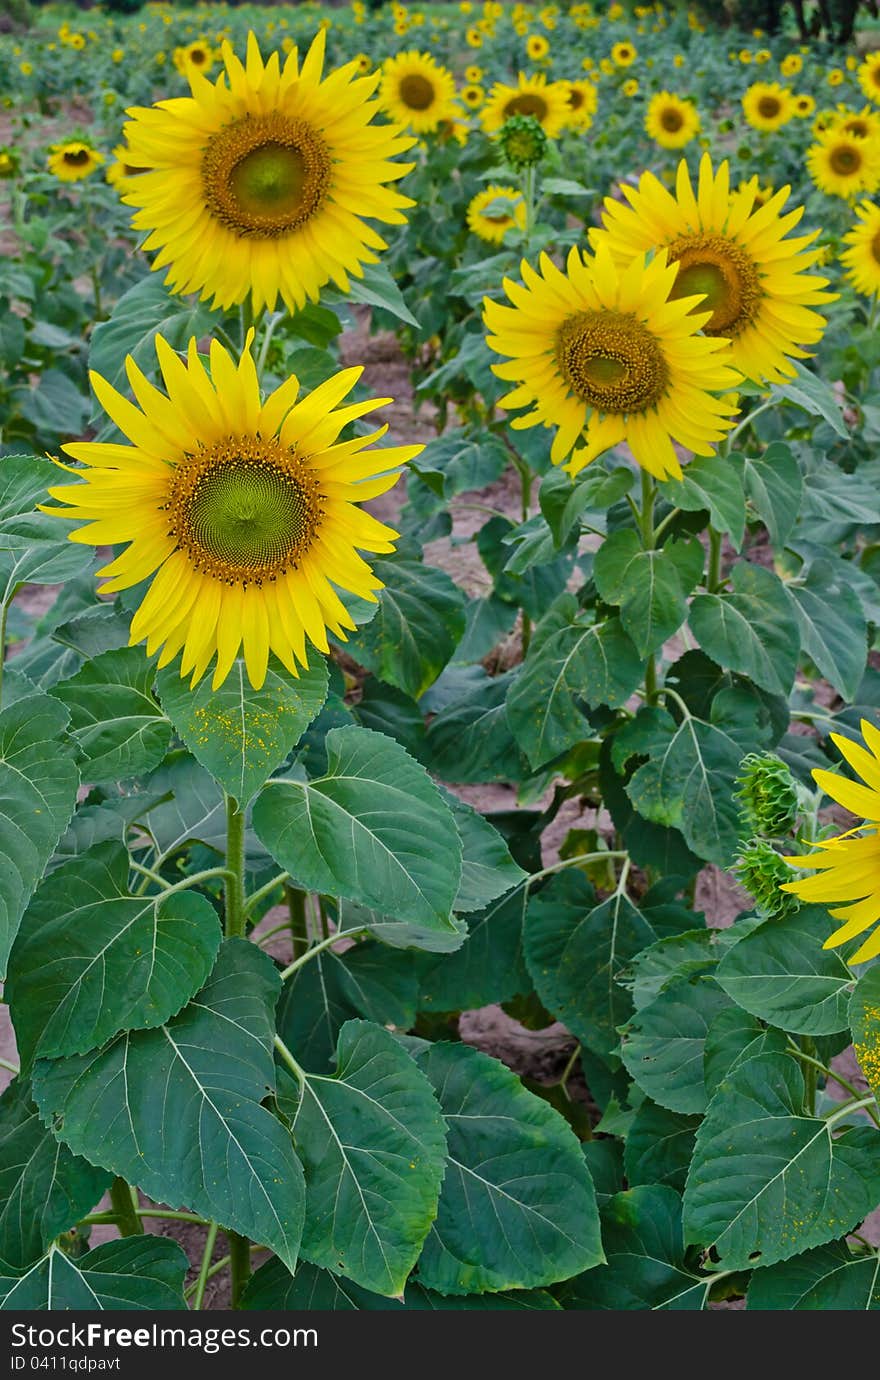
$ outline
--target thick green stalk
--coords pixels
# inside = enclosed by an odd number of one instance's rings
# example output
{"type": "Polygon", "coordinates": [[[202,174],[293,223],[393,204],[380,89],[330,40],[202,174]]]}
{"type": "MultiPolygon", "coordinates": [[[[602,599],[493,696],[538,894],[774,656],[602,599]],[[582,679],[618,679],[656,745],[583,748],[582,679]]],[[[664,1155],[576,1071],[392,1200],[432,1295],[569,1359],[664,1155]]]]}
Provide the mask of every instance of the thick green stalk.
{"type": "Polygon", "coordinates": [[[218,1227],[216,1223],[212,1222],[209,1227],[205,1243],[200,1269],[195,1285],[192,1307],[195,1312],[201,1310],[204,1298],[205,1289],[209,1275],[211,1261],[218,1232],[218,1227]]]}
{"type": "Polygon", "coordinates": [[[244,888],[245,854],[244,845],[245,819],[233,797],[226,795],[227,823],[227,837],[225,895],[225,932],[227,937],[244,937],[246,933],[246,914],[244,888]]]}
{"type": "MultiPolygon", "coordinates": [[[[653,477],[643,468],[640,472],[641,478],[641,503],[639,511],[639,524],[641,538],[644,550],[649,551],[654,549],[656,538],[654,523],[654,512],[656,489],[653,477]]],[[[657,698],[657,674],[654,654],[652,652],[647,659],[645,670],[645,686],[647,703],[653,703],[657,698]]]]}
{"type": "Polygon", "coordinates": [[[802,1070],[805,1087],[805,1111],[810,1116],[815,1115],[815,1109],[817,1086],[816,1047],[812,1038],[805,1034],[801,1039],[801,1047],[806,1057],[802,1070]]]}
{"type": "Polygon", "coordinates": [[[111,1185],[110,1196],[120,1233],[123,1237],[141,1234],[144,1232],[143,1224],[136,1210],[134,1191],[122,1177],[116,1177],[111,1185]]]}
{"type": "Polygon", "coordinates": [[[309,946],[309,936],[306,912],[306,892],[286,882],[284,889],[290,920],[290,927],[292,942],[292,954],[293,960],[305,953],[309,946]]]}
{"type": "Polygon", "coordinates": [[[710,593],[716,592],[720,589],[722,582],[721,560],[722,552],[722,535],[710,525],[709,530],[709,555],[707,581],[707,588],[710,593]]]}
{"type": "Polygon", "coordinates": [[[9,607],[9,603],[7,602],[0,605],[0,703],[2,703],[2,695],[3,673],[5,660],[6,646],[6,630],[9,607]]]}
{"type": "Polygon", "coordinates": [[[247,1238],[233,1232],[227,1232],[229,1247],[231,1290],[230,1304],[232,1309],[240,1308],[243,1294],[251,1274],[251,1243],[247,1238]]]}

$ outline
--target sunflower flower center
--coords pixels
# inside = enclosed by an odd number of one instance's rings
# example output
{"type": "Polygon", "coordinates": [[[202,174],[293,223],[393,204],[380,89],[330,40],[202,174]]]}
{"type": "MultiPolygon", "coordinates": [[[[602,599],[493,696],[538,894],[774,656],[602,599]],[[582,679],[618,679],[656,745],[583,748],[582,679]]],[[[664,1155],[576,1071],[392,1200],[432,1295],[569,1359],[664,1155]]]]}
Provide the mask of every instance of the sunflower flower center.
{"type": "Polygon", "coordinates": [[[739,245],[721,235],[696,234],[683,237],[669,245],[669,262],[678,262],[678,271],[671,295],[675,299],[700,294],[705,298],[694,309],[695,313],[711,311],[712,315],[704,328],[706,334],[733,336],[740,334],[754,319],[761,299],[761,287],[757,268],[748,253],[739,245]]]}
{"type": "Polygon", "coordinates": [[[851,146],[841,145],[832,149],[829,160],[832,171],[839,176],[851,176],[860,171],[862,164],[862,157],[858,150],[851,146]]]}
{"type": "Polygon", "coordinates": [[[170,522],[169,533],[189,557],[195,569],[227,584],[259,585],[297,567],[312,544],[321,522],[323,503],[318,478],[305,461],[275,438],[231,437],[186,456],[174,471],[166,507],[170,522]]]}
{"type": "Polygon", "coordinates": [[[429,109],[435,98],[435,92],[433,84],[423,75],[416,73],[411,73],[402,78],[399,88],[399,93],[402,103],[411,109],[421,111],[429,109]]]}
{"type": "Polygon", "coordinates": [[[680,131],[684,122],[681,112],[675,108],[671,107],[667,107],[662,110],[660,117],[660,123],[664,130],[670,133],[676,133],[680,131]]]}
{"type": "Polygon", "coordinates": [[[584,311],[568,318],[556,333],[556,358],[561,373],[572,392],[582,401],[604,413],[622,414],[645,411],[658,402],[665,392],[669,378],[668,365],[659,343],[647,328],[632,315],[613,311],[584,311]]]}
{"type": "Polygon", "coordinates": [[[506,104],[504,108],[505,118],[516,115],[533,116],[540,121],[547,115],[547,105],[543,98],[533,93],[523,93],[512,97],[506,104]]]}
{"type": "Polygon", "coordinates": [[[569,105],[572,110],[576,111],[580,109],[584,103],[584,98],[583,93],[576,88],[571,88],[569,95],[569,105]]]}
{"type": "Polygon", "coordinates": [[[81,166],[85,164],[89,161],[89,152],[85,149],[79,149],[74,151],[70,150],[64,152],[63,157],[64,162],[73,166],[81,166]]]}
{"type": "Polygon", "coordinates": [[[210,141],[202,160],[202,179],[207,207],[216,218],[241,237],[272,238],[292,233],[311,219],[320,208],[330,184],[331,158],[323,140],[307,122],[274,112],[267,115],[242,118],[225,127],[210,141]]]}
{"type": "Polygon", "coordinates": [[[781,107],[780,101],[776,96],[766,95],[761,97],[758,103],[758,111],[761,116],[766,119],[774,119],[778,117],[780,113],[781,107]]]}

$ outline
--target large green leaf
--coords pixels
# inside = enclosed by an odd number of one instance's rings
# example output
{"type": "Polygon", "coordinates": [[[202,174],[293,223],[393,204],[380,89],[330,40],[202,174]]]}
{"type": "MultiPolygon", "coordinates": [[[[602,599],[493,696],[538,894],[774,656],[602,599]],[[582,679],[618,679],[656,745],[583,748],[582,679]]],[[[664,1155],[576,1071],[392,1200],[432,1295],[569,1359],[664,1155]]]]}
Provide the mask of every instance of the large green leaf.
{"type": "Polygon", "coordinates": [[[704,1111],[707,1103],[703,1070],[704,1047],[708,1027],[718,1011],[729,1004],[729,1000],[712,979],[699,978],[675,982],[632,1018],[624,1038],[622,1055],[625,1066],[641,1088],[662,1107],[684,1114],[696,1114],[704,1111]]]}
{"type": "Polygon", "coordinates": [[[424,478],[434,492],[448,500],[459,493],[483,489],[500,478],[509,462],[509,454],[502,440],[488,432],[471,433],[460,429],[453,429],[429,441],[422,452],[410,462],[410,468],[424,478]]]}
{"type": "Polygon", "coordinates": [[[592,1267],[604,1260],[594,1188],[576,1138],[567,1123],[547,1102],[528,1092],[510,1070],[485,1054],[464,1045],[434,1044],[417,1058],[435,1089],[449,1129],[449,1158],[437,1215],[418,1265],[419,1282],[446,1295],[545,1286],[592,1267]]]}
{"type": "Polygon", "coordinates": [[[769,1265],[844,1235],[864,1219],[880,1199],[880,1131],[859,1126],[836,1138],[833,1122],[804,1115],[804,1081],[795,1060],[780,1054],[763,1054],[740,1065],[718,1087],[699,1132],[684,1200],[685,1240],[713,1250],[721,1269],[745,1269],[758,1264],[769,1265]]]}
{"type": "Polygon", "coordinates": [[[203,768],[188,754],[172,755],[147,781],[143,817],[161,855],[170,855],[189,841],[196,840],[223,852],[226,839],[226,809],[222,792],[208,771],[203,768]],[[156,803],[156,796],[168,796],[156,803]]]}
{"type": "Polygon", "coordinates": [[[292,1120],[293,1139],[305,1170],[306,1204],[302,1251],[306,1258],[377,1293],[392,1297],[401,1294],[436,1212],[445,1161],[445,1126],[430,1084],[406,1050],[383,1028],[363,1021],[350,1021],[341,1028],[334,1076],[306,1075],[292,1120]]]}
{"type": "Polygon", "coordinates": [[[685,563],[677,553],[689,553],[688,547],[673,542],[661,550],[644,550],[638,535],[631,529],[621,529],[609,535],[595,556],[593,575],[601,598],[607,603],[619,606],[622,625],[643,659],[654,652],[678,630],[687,615],[686,597],[703,572],[703,550],[695,541],[696,566],[686,573],[685,563]]]}
{"type": "Polygon", "coordinates": [[[69,709],[71,721],[71,732],[89,781],[94,784],[111,783],[147,772],[158,766],[167,751],[171,735],[171,725],[151,693],[156,671],[141,648],[131,647],[106,652],[90,660],[71,678],[53,687],[50,693],[69,709]]]}
{"type": "Polygon", "coordinates": [[[626,1179],[630,1187],[642,1184],[665,1184],[679,1192],[683,1192],[694,1146],[695,1136],[700,1120],[698,1115],[684,1115],[660,1106],[646,1098],[637,1110],[624,1145],[624,1166],[626,1179]]]}
{"type": "Polygon", "coordinates": [[[583,875],[572,870],[556,877],[529,902],[525,925],[525,953],[528,969],[542,1002],[578,1039],[600,1054],[615,1052],[620,1041],[617,1032],[634,1010],[630,992],[617,981],[635,954],[658,938],[653,928],[622,891],[597,905],[592,887],[583,875]]]}
{"type": "Polygon", "coordinates": [[[796,615],[803,653],[813,661],[819,671],[848,702],[854,700],[865,670],[868,649],[866,620],[861,601],[855,589],[841,577],[831,562],[820,559],[813,562],[803,583],[790,583],[785,586],[796,615]]]}
{"type": "Polygon", "coordinates": [[[181,1009],[209,978],[222,937],[217,915],[207,898],[184,890],[168,898],[132,895],[128,888],[129,856],[123,844],[105,841],[58,868],[37,890],[26,913],[11,956],[7,994],[23,1063],[29,1064],[34,1054],[47,1058],[88,1052],[121,1031],[159,1026],[181,1009]]]}
{"type": "Polygon", "coordinates": [[[722,1080],[737,1067],[748,1059],[764,1053],[785,1053],[788,1042],[785,1032],[771,1027],[766,1027],[755,1017],[737,1006],[722,1009],[711,1022],[707,1031],[704,1052],[704,1080],[708,1096],[712,1096],[722,1080]]]}
{"type": "Polygon", "coordinates": [[[294,1276],[278,1261],[274,1259],[259,1267],[249,1284],[241,1306],[244,1310],[293,1311],[348,1311],[539,1310],[556,1310],[558,1306],[550,1293],[542,1290],[444,1297],[413,1282],[407,1284],[402,1301],[370,1292],[349,1281],[304,1261],[300,1261],[294,1276]]]}
{"type": "Polygon", "coordinates": [[[381,679],[417,698],[430,686],[450,659],[465,629],[465,595],[445,572],[415,560],[389,559],[374,560],[374,571],[386,586],[379,594],[379,608],[374,619],[351,633],[345,646],[352,656],[381,679]]]}
{"type": "Polygon", "coordinates": [[[749,1310],[781,1311],[880,1311],[880,1253],[875,1249],[850,1249],[846,1242],[840,1241],[801,1254],[792,1259],[753,1272],[746,1302],[749,1310]]]}
{"type": "Polygon", "coordinates": [[[7,604],[18,586],[25,583],[42,584],[62,583],[73,579],[91,564],[94,552],[86,546],[70,542],[68,536],[79,524],[35,511],[35,504],[49,502],[47,487],[60,483],[63,473],[50,460],[27,455],[0,456],[0,606],[7,604]]]}
{"type": "Polygon", "coordinates": [[[257,692],[248,683],[243,662],[238,658],[220,689],[212,690],[209,676],[192,691],[174,667],[167,667],[158,674],[158,691],[165,712],[191,753],[241,806],[246,805],[291,751],[323,705],[327,691],[327,670],[324,658],[316,657],[314,665],[294,679],[272,659],[263,687],[257,692]]]}
{"type": "Polygon", "coordinates": [[[303,887],[377,907],[399,919],[453,929],[450,915],[461,879],[461,843],[453,817],[427,773],[392,738],[355,727],[333,729],[327,735],[328,770],[326,776],[310,781],[282,780],[270,782],[257,799],[253,814],[255,831],[270,853],[303,887]]]}
{"type": "Polygon", "coordinates": [[[827,911],[821,906],[806,906],[790,915],[765,921],[739,940],[723,957],[716,974],[719,984],[740,1007],[774,1026],[797,1034],[826,1035],[847,1029],[847,1006],[855,978],[840,951],[823,949],[820,940],[827,925],[827,911]]]}
{"type": "Polygon", "coordinates": [[[463,852],[461,880],[454,904],[454,910],[460,914],[481,910],[526,880],[527,875],[512,858],[505,840],[487,819],[470,805],[444,790],[443,795],[452,812],[462,843],[463,852]]]}
{"type": "Polygon", "coordinates": [[[99,1051],[55,1061],[38,1061],[34,1073],[34,1096],[43,1117],[70,1148],[139,1186],[156,1201],[187,1206],[271,1248],[292,1268],[296,1261],[303,1220],[304,1190],[302,1170],[285,1127],[260,1104],[275,1082],[273,1058],[274,1010],[280,983],[270,959],[249,942],[226,940],[207,985],[183,1011],[161,1028],[121,1034],[99,1051]]]}
{"type": "Polygon", "coordinates": [[[673,506],[688,512],[707,510],[713,526],[719,531],[728,533],[734,549],[739,550],[742,543],[746,518],[742,473],[742,457],[734,453],[727,456],[717,454],[692,460],[685,469],[681,480],[667,480],[661,486],[661,494],[673,506]]]}
{"type": "Polygon", "coordinates": [[[0,1311],[23,1312],[44,1311],[64,1313],[70,1311],[144,1311],[187,1310],[183,1295],[183,1281],[190,1263],[180,1246],[171,1240],[146,1235],[106,1242],[76,1260],[69,1259],[57,1246],[52,1246],[46,1256],[18,1277],[0,1277],[0,1311]]]}
{"type": "Polygon", "coordinates": [[[849,440],[850,433],[842,414],[841,403],[835,392],[828,383],[798,360],[792,362],[797,377],[790,382],[774,385],[773,394],[802,408],[814,416],[822,417],[842,439],[849,440]]]}
{"type": "Polygon", "coordinates": [[[773,693],[788,695],[796,670],[800,640],[798,625],[782,582],[773,572],[756,565],[740,562],[731,571],[732,593],[696,595],[691,605],[690,626],[706,654],[727,669],[747,676],[760,687],[773,693]]]}
{"type": "Polygon", "coordinates": [[[633,1187],[614,1196],[601,1206],[602,1232],[608,1263],[565,1284],[559,1294],[564,1309],[635,1311],[645,1310],[700,1311],[705,1307],[712,1278],[699,1277],[686,1265],[681,1222],[681,1199],[670,1187],[653,1184],[633,1187]]]}
{"type": "Polygon", "coordinates": [[[875,1097],[880,1098],[880,967],[874,966],[859,979],[849,1005],[848,1019],[852,1031],[855,1053],[861,1069],[875,1097]]]}
{"type": "Polygon", "coordinates": [[[514,673],[506,673],[490,679],[484,676],[478,684],[440,710],[429,726],[423,760],[436,775],[448,782],[467,783],[503,780],[518,781],[528,772],[528,765],[513,736],[507,715],[506,702],[514,673]]]}
{"type": "Polygon", "coordinates": [[[420,1008],[429,1011],[450,1011],[471,1009],[506,1000],[529,991],[531,984],[523,953],[523,919],[528,892],[523,886],[478,912],[467,915],[467,941],[453,952],[425,959],[420,968],[420,1008]]]}
{"type": "Polygon", "coordinates": [[[160,333],[174,350],[184,350],[192,336],[199,338],[210,333],[216,317],[206,305],[172,293],[164,286],[160,275],[148,274],[125,292],[115,305],[110,319],[96,324],[90,339],[89,368],[104,376],[115,388],[127,391],[124,357],[130,354],[138,366],[149,375],[156,375],[155,335],[160,333]]]}
{"type": "Polygon", "coordinates": [[[75,810],[79,775],[62,736],[68,721],[68,712],[61,704],[45,695],[23,697],[0,711],[0,857],[4,858],[0,873],[0,975],[5,974],[9,952],[25,908],[75,810]]]}
{"type": "Polygon", "coordinates": [[[109,1173],[72,1154],[66,1146],[60,1145],[44,1126],[31,1099],[29,1083],[17,1078],[0,1097],[0,1262],[15,1269],[24,1268],[41,1256],[59,1234],[72,1226],[97,1203],[112,1181],[109,1173]]]}
{"type": "Polygon", "coordinates": [[[538,768],[588,736],[584,716],[579,706],[581,701],[591,706],[606,705],[612,708],[623,706],[640,682],[644,667],[634,645],[616,617],[597,625],[574,621],[531,650],[507,697],[507,717],[516,740],[526,753],[533,768],[538,768]]]}
{"type": "Polygon", "coordinates": [[[757,458],[740,457],[744,471],[745,489],[759,516],[766,526],[774,549],[778,551],[784,546],[797,520],[803,492],[803,478],[799,466],[788,445],[775,441],[757,458]]]}

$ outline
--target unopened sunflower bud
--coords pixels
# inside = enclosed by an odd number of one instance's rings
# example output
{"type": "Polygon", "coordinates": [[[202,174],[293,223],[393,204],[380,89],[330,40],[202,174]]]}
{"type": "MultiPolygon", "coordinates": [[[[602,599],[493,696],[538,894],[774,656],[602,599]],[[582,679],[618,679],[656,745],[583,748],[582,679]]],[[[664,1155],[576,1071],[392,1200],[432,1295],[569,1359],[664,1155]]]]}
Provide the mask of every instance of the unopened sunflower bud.
{"type": "Polygon", "coordinates": [[[544,156],[547,143],[547,136],[537,119],[530,115],[513,115],[505,121],[498,137],[505,158],[509,165],[517,170],[538,164],[544,156]]]}
{"type": "Polygon", "coordinates": [[[757,911],[769,917],[780,916],[798,909],[798,904],[793,896],[780,890],[782,885],[791,881],[794,874],[785,857],[776,851],[766,839],[755,838],[739,850],[733,870],[738,880],[754,899],[757,911]]]}
{"type": "Polygon", "coordinates": [[[786,764],[774,754],[765,752],[760,754],[749,754],[741,761],[737,784],[736,798],[740,803],[740,810],[745,834],[771,838],[784,837],[795,827],[798,814],[798,794],[796,784],[786,764]]]}

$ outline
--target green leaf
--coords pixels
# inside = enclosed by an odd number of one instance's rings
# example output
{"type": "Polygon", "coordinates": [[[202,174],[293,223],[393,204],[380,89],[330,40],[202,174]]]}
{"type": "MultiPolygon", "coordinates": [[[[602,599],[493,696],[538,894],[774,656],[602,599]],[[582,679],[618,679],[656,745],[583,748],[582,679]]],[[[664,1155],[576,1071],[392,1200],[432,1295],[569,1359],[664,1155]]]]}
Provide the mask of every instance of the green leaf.
{"type": "MultiPolygon", "coordinates": [[[[347,291],[342,299],[380,307],[389,312],[398,319],[418,329],[419,323],[409,310],[397,285],[386,266],[380,263],[361,265],[361,271],[358,276],[352,276],[349,280],[347,291]]],[[[333,295],[331,291],[327,296],[327,300],[332,302],[333,295]]]]}
{"type": "Polygon", "coordinates": [[[639,1310],[700,1311],[705,1307],[712,1279],[695,1275],[686,1264],[681,1222],[681,1199],[672,1189],[659,1185],[642,1185],[616,1195],[602,1205],[602,1232],[608,1264],[568,1282],[558,1295],[564,1309],[635,1311],[639,1310]]]}
{"type": "Polygon", "coordinates": [[[417,1060],[434,1087],[449,1129],[448,1160],[437,1216],[419,1261],[418,1282],[445,1295],[546,1286],[600,1263],[603,1257],[594,1188],[578,1142],[564,1119],[543,1100],[526,1091],[515,1074],[495,1060],[465,1045],[433,1044],[417,1060]]]}
{"type": "Polygon", "coordinates": [[[691,605],[690,625],[704,652],[727,669],[743,674],[771,693],[788,695],[793,683],[800,644],[798,625],[782,582],[772,571],[745,562],[734,565],[731,575],[734,593],[696,595],[691,605]]]}
{"type": "Polygon", "coordinates": [[[687,1115],[702,1113],[707,1104],[703,1070],[704,1046],[709,1025],[720,1010],[730,1002],[712,979],[698,978],[674,983],[633,1017],[624,1036],[622,1054],[624,1064],[641,1089],[662,1107],[687,1115]]]}
{"type": "Polygon", "coordinates": [[[222,852],[226,842],[226,810],[222,792],[210,774],[187,754],[172,755],[156,772],[151,774],[146,785],[143,816],[161,854],[170,855],[189,841],[197,840],[222,852]],[[156,803],[156,797],[171,796],[156,803]]]}
{"type": "Polygon", "coordinates": [[[478,913],[467,915],[468,936],[466,942],[453,952],[434,959],[426,959],[420,973],[420,1009],[430,1011],[452,1011],[478,1008],[495,1002],[502,1002],[529,991],[532,984],[523,957],[523,916],[527,894],[525,888],[515,891],[478,913]]]}
{"type": "Polygon", "coordinates": [[[470,600],[465,607],[466,624],[465,631],[455,650],[452,662],[457,665],[468,665],[482,660],[510,633],[516,621],[517,611],[515,607],[491,594],[485,597],[470,600]]]}
{"type": "Polygon", "coordinates": [[[75,810],[79,776],[66,743],[60,740],[69,718],[65,707],[46,695],[32,695],[17,700],[0,711],[0,857],[4,859],[0,874],[0,976],[5,974],[9,953],[25,908],[75,810]]]}
{"type": "Polygon", "coordinates": [[[34,1097],[43,1118],[72,1150],[142,1188],[155,1201],[182,1204],[274,1250],[291,1268],[295,1264],[303,1222],[304,1188],[302,1170],[285,1127],[260,1104],[275,1083],[273,1058],[274,1008],[281,983],[270,959],[247,941],[226,940],[207,985],[184,1010],[161,1028],[121,1034],[99,1051],[55,1061],[38,1061],[33,1075],[34,1097]]]}
{"type": "Polygon", "coordinates": [[[644,667],[636,649],[617,618],[589,626],[579,621],[561,629],[529,654],[507,697],[507,717],[514,736],[535,770],[587,737],[581,701],[591,706],[608,705],[611,709],[623,706],[640,683],[644,667]]]}
{"type": "Polygon", "coordinates": [[[156,671],[141,648],[131,647],[106,652],[88,662],[71,678],[53,687],[50,693],[69,709],[71,720],[71,733],[90,782],[94,784],[113,783],[147,772],[158,766],[167,751],[171,736],[171,726],[151,693],[156,671]]]}
{"type": "Polygon", "coordinates": [[[798,378],[789,383],[775,385],[772,391],[773,395],[795,404],[814,416],[821,416],[842,439],[849,439],[850,433],[844,421],[840,404],[835,393],[827,383],[797,360],[791,360],[798,378]]]}
{"type": "MultiPolygon", "coordinates": [[[[659,550],[644,550],[637,534],[631,529],[622,529],[610,534],[596,553],[593,574],[600,596],[607,603],[619,606],[622,625],[643,659],[655,651],[677,631],[687,616],[686,590],[678,564],[672,554],[673,546],[659,550]]],[[[700,570],[702,570],[702,551],[700,547],[700,570]]]]}
{"type": "Polygon", "coordinates": [[[859,1126],[835,1138],[833,1122],[804,1115],[804,1081],[796,1062],[783,1054],[763,1054],[740,1065],[718,1086],[698,1135],[684,1200],[685,1239],[704,1248],[712,1247],[720,1269],[740,1269],[772,1264],[846,1234],[874,1208],[880,1195],[880,1131],[859,1126]]]}
{"type": "Polygon", "coordinates": [[[787,1039],[783,1031],[763,1026],[754,1016],[738,1007],[729,1007],[718,1012],[707,1030],[704,1054],[704,1081],[710,1098],[725,1077],[746,1060],[764,1053],[786,1053],[787,1039]]]}
{"type": "Polygon", "coordinates": [[[452,812],[461,840],[463,852],[461,880],[454,904],[456,913],[468,913],[483,909],[524,881],[528,875],[512,858],[505,840],[489,821],[471,806],[443,789],[442,795],[452,812]]]}
{"type": "Polygon", "coordinates": [[[248,1285],[242,1304],[243,1310],[278,1311],[365,1311],[506,1310],[555,1310],[559,1307],[549,1292],[538,1290],[446,1297],[412,1282],[407,1285],[402,1301],[373,1293],[304,1261],[299,1262],[294,1276],[276,1259],[272,1259],[257,1270],[248,1285]]]}
{"type": "Polygon", "coordinates": [[[736,457],[743,466],[745,490],[759,516],[766,526],[774,550],[779,551],[783,548],[797,520],[803,493],[803,479],[800,468],[789,446],[780,442],[773,442],[758,458],[736,457]]]}
{"type": "Polygon", "coordinates": [[[732,545],[738,552],[742,544],[746,518],[742,473],[742,457],[736,454],[725,456],[715,454],[708,457],[699,457],[690,462],[684,470],[682,480],[667,480],[659,486],[661,495],[673,506],[688,512],[708,511],[712,525],[719,531],[728,533],[732,545]]]}
{"type": "Polygon", "coordinates": [[[802,653],[812,660],[819,671],[848,702],[855,699],[865,668],[868,653],[867,624],[861,601],[855,589],[841,578],[830,562],[821,560],[814,561],[803,583],[786,583],[785,588],[792,603],[799,628],[802,653]]]}
{"type": "Polygon", "coordinates": [[[824,950],[820,941],[827,924],[827,910],[820,906],[806,906],[789,915],[765,921],[739,940],[722,959],[716,974],[719,984],[739,1006],[769,1024],[796,1034],[826,1035],[847,1029],[847,1007],[855,976],[839,950],[824,950]]]}
{"type": "Polygon", "coordinates": [[[801,1254],[790,1260],[753,1272],[749,1286],[746,1305],[749,1310],[778,1311],[880,1311],[880,1253],[876,1250],[851,1250],[845,1241],[839,1241],[801,1254]]]}
{"type": "Polygon", "coordinates": [[[598,1053],[607,1054],[617,1050],[619,1039],[617,1032],[633,1012],[632,995],[616,981],[637,952],[656,941],[656,932],[622,891],[597,905],[593,889],[583,876],[572,870],[556,877],[529,902],[525,925],[525,952],[528,968],[541,1001],[579,1040],[598,1053]]]}
{"type": "Polygon", "coordinates": [[[289,780],[270,782],[257,799],[253,810],[254,830],[271,854],[304,888],[374,906],[400,920],[452,929],[450,914],[461,879],[461,842],[452,815],[426,771],[389,737],[361,728],[338,728],[327,733],[328,772],[324,777],[308,782],[289,780]]]}
{"type": "Polygon", "coordinates": [[[60,369],[48,368],[39,375],[35,389],[25,391],[20,413],[35,427],[38,436],[45,438],[81,434],[89,412],[89,403],[72,379],[60,369]]]}
{"type": "Polygon", "coordinates": [[[492,678],[484,677],[474,688],[441,709],[429,726],[426,741],[424,760],[434,774],[448,782],[467,783],[501,780],[519,781],[529,770],[512,734],[506,710],[507,695],[513,681],[512,672],[492,678]]]}
{"type": "Polygon", "coordinates": [[[459,429],[454,429],[429,441],[422,452],[410,462],[410,467],[425,479],[434,491],[448,499],[462,492],[471,492],[484,488],[498,480],[506,469],[509,459],[508,451],[500,439],[487,432],[472,433],[459,429]]]}
{"type": "Polygon", "coordinates": [[[856,1058],[872,1092],[880,1099],[880,968],[874,966],[860,978],[850,1000],[848,1018],[852,1032],[856,1058]]]}
{"type": "Polygon", "coordinates": [[[217,914],[207,898],[184,890],[163,901],[162,896],[135,896],[128,891],[129,856],[122,843],[105,841],[61,866],[38,888],[25,915],[10,960],[7,995],[24,1066],[36,1055],[49,1058],[88,1052],[123,1030],[159,1027],[183,1007],[208,979],[218,951],[221,937],[217,914]]]}
{"type": "Polygon", "coordinates": [[[638,953],[631,964],[633,1000],[636,1010],[646,1006],[662,992],[679,980],[712,972],[718,960],[723,931],[705,928],[690,930],[663,938],[638,953]]]}
{"type": "Polygon", "coordinates": [[[646,1098],[637,1110],[624,1146],[624,1168],[627,1181],[631,1188],[641,1184],[665,1184],[679,1192],[683,1192],[693,1151],[696,1131],[700,1123],[699,1115],[686,1115],[668,1110],[646,1098]]]}
{"type": "Polygon", "coordinates": [[[125,292],[115,305],[110,319],[96,324],[90,339],[89,368],[100,374],[117,389],[127,393],[124,357],[130,354],[138,366],[149,376],[156,377],[157,366],[154,339],[160,333],[172,348],[179,351],[185,350],[191,337],[201,338],[211,332],[217,317],[206,305],[171,293],[157,275],[147,275],[125,292]]]}
{"type": "Polygon", "coordinates": [[[353,657],[382,680],[397,687],[417,699],[433,682],[450,659],[465,630],[465,596],[445,572],[417,561],[397,558],[373,561],[374,572],[385,584],[378,597],[380,606],[374,619],[351,633],[345,648],[353,657]]]}
{"type": "Polygon", "coordinates": [[[597,518],[597,527],[603,523],[608,509],[625,497],[633,485],[635,477],[629,466],[621,466],[608,471],[592,464],[587,471],[574,482],[565,471],[553,469],[543,477],[539,493],[540,506],[558,548],[565,544],[583,515],[588,512],[597,518]]]}
{"type": "Polygon", "coordinates": [[[182,1285],[190,1262],[176,1242],[153,1236],[137,1236],[104,1243],[76,1260],[69,1259],[57,1246],[52,1246],[46,1256],[21,1276],[0,1278],[0,1311],[22,1312],[113,1311],[187,1311],[182,1285]]]}
{"type": "Polygon", "coordinates": [[[388,1032],[364,1021],[349,1021],[340,1029],[336,1073],[330,1077],[307,1074],[292,1121],[292,1133],[305,1170],[306,1204],[302,1251],[307,1259],[382,1295],[400,1295],[436,1212],[445,1161],[445,1126],[430,1084],[409,1055],[388,1032]]]}
{"type": "Polygon", "coordinates": [[[640,815],[656,823],[680,829],[688,846],[700,857],[721,866],[728,865],[739,841],[739,815],[732,792],[744,750],[725,732],[691,715],[677,725],[667,711],[642,710],[634,723],[650,724],[650,732],[639,741],[631,739],[633,751],[648,755],[648,760],[633,773],[625,792],[640,815]]]}
{"type": "Polygon", "coordinates": [[[46,584],[62,583],[74,579],[92,564],[93,552],[87,547],[69,541],[68,536],[79,524],[35,511],[35,504],[49,502],[47,491],[49,486],[58,484],[63,473],[50,460],[28,455],[0,456],[0,606],[7,604],[18,586],[23,583],[46,584]]]}
{"type": "Polygon", "coordinates": [[[236,660],[228,677],[217,691],[211,689],[210,677],[204,678],[193,692],[173,667],[167,667],[158,674],[158,691],[164,710],[187,747],[241,807],[246,805],[288,755],[322,707],[327,693],[327,669],[324,657],[317,657],[314,665],[294,679],[272,659],[262,688],[257,692],[249,685],[242,660],[236,660]]]}
{"type": "Polygon", "coordinates": [[[94,1207],[111,1183],[111,1175],[69,1152],[66,1146],[60,1145],[43,1125],[31,1099],[29,1084],[17,1077],[0,1097],[0,1259],[8,1268],[21,1269],[40,1257],[60,1233],[67,1230],[94,1207]]]}

